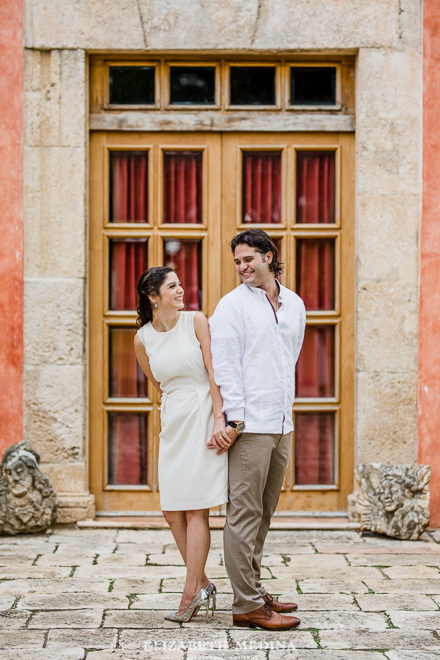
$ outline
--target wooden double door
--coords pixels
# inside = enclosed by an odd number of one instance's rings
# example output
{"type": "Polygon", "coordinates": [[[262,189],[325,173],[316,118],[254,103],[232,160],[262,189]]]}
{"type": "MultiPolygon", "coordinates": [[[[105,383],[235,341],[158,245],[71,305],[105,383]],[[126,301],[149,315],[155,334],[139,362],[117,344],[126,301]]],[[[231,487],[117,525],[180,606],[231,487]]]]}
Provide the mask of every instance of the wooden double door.
{"type": "Polygon", "coordinates": [[[160,510],[157,473],[160,399],[137,366],[132,343],[136,328],[136,282],[149,265],[170,265],[175,268],[184,286],[186,310],[203,310],[209,317],[220,298],[238,284],[229,243],[232,237],[244,228],[259,227],[267,231],[277,244],[285,269],[280,281],[303,297],[307,311],[307,326],[303,350],[297,366],[297,397],[294,407],[295,428],[292,455],[278,509],[282,511],[344,511],[353,476],[354,298],[354,194],[353,190],[354,138],[349,133],[131,133],[103,131],[91,134],[89,341],[90,429],[89,436],[90,488],[96,498],[98,512],[147,512],[160,510]]]}

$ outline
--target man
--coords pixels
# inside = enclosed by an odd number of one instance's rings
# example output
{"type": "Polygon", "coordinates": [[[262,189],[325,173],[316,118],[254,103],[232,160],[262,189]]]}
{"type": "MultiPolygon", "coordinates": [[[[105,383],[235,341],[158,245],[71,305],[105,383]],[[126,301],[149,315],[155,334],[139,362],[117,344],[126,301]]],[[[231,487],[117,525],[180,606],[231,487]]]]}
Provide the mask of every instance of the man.
{"type": "Polygon", "coordinates": [[[272,630],[285,630],[299,626],[300,619],[282,614],[297,609],[295,603],[281,603],[273,599],[265,590],[260,580],[263,546],[279,497],[289,458],[293,428],[292,409],[295,394],[294,373],[304,336],[305,324],[305,309],[302,300],[293,292],[280,284],[276,278],[282,271],[276,246],[261,228],[242,231],[230,241],[237,273],[243,283],[221,299],[210,321],[214,376],[223,396],[223,408],[227,421],[226,434],[212,440],[220,449],[219,454],[229,449],[229,498],[224,536],[225,564],[234,591],[233,624],[242,627],[258,626],[272,630]]]}

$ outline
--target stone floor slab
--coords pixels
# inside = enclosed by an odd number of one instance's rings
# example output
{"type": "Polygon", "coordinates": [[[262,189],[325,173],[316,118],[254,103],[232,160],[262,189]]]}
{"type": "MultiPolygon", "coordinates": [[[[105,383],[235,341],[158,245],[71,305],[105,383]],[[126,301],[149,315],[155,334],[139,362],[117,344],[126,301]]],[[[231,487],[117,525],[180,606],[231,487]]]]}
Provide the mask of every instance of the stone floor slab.
{"type": "Polygon", "coordinates": [[[16,630],[25,629],[28,622],[31,616],[31,611],[24,611],[10,610],[8,611],[0,611],[0,630],[16,630]]]}
{"type": "Polygon", "coordinates": [[[334,649],[367,650],[388,649],[422,650],[427,649],[440,651],[440,639],[434,636],[433,632],[413,630],[413,631],[391,629],[379,632],[366,632],[361,630],[351,631],[330,631],[324,630],[320,631],[320,635],[321,647],[325,649],[334,649]]]}
{"type": "Polygon", "coordinates": [[[45,639],[45,632],[33,630],[10,631],[2,630],[0,633],[0,649],[22,649],[38,647],[42,649],[45,639]]]}
{"type": "Polygon", "coordinates": [[[0,579],[25,578],[34,579],[38,578],[43,579],[66,578],[70,576],[71,570],[70,566],[63,567],[65,566],[42,567],[38,566],[18,566],[16,567],[0,567],[0,579]]]}
{"type": "Polygon", "coordinates": [[[161,581],[160,577],[152,579],[151,578],[145,579],[135,579],[117,578],[112,584],[112,594],[117,595],[129,596],[131,594],[158,594],[161,585],[161,581]]]}
{"type": "Polygon", "coordinates": [[[291,649],[292,644],[297,648],[316,649],[317,645],[310,632],[297,629],[290,631],[266,631],[258,629],[252,630],[241,630],[236,628],[232,628],[229,633],[230,638],[235,646],[237,648],[245,650],[259,644],[265,644],[270,648],[279,648],[279,645],[283,645],[287,649],[291,649]]]}
{"type": "Polygon", "coordinates": [[[162,612],[154,612],[143,610],[130,610],[126,611],[122,610],[108,610],[105,614],[103,627],[118,628],[176,628],[180,624],[165,620],[162,612]]]}
{"type": "MultiPolygon", "coordinates": [[[[389,545],[369,545],[365,543],[351,544],[343,544],[337,545],[329,543],[318,542],[314,545],[319,553],[338,554],[376,554],[380,555],[392,553],[395,554],[429,554],[440,555],[440,544],[432,543],[423,544],[419,546],[415,545],[398,545],[406,543],[401,541],[394,545],[391,550],[389,545]]],[[[415,544],[418,542],[412,542],[415,544]]]]}
{"type": "Polygon", "coordinates": [[[438,580],[407,579],[403,580],[389,580],[385,579],[381,580],[376,580],[366,580],[366,583],[371,590],[375,593],[404,593],[427,594],[433,594],[440,595],[440,581],[438,580]]]}
{"type": "MultiPolygon", "coordinates": [[[[53,649],[52,650],[45,648],[43,650],[32,648],[31,659],[29,660],[83,660],[85,657],[85,650],[80,647],[73,647],[75,648],[53,649]]],[[[11,650],[9,651],[0,651],[0,660],[18,660],[17,650],[11,650]]],[[[26,653],[25,657],[29,657],[30,654],[26,653]]]]}
{"type": "MultiPolygon", "coordinates": [[[[317,650],[302,650],[299,655],[299,660],[385,660],[385,655],[379,652],[361,651],[358,650],[354,651],[332,651],[325,649],[321,649],[317,650]]],[[[273,660],[272,655],[269,655],[270,660],[273,660]]]]}
{"type": "Polygon", "coordinates": [[[96,562],[98,566],[113,566],[117,565],[128,566],[145,566],[147,559],[147,553],[133,552],[134,553],[123,552],[108,554],[102,554],[98,556],[96,562]]]}
{"type": "Polygon", "coordinates": [[[108,578],[110,579],[123,578],[151,579],[156,577],[160,579],[169,578],[185,577],[186,571],[185,567],[175,566],[166,566],[162,567],[148,566],[131,566],[117,565],[113,566],[99,565],[93,566],[80,566],[75,573],[75,577],[80,578],[108,578]]]}
{"type": "Polygon", "coordinates": [[[119,646],[123,649],[141,649],[160,650],[166,648],[171,649],[174,644],[174,648],[182,648],[187,649],[191,646],[203,645],[205,649],[211,649],[228,648],[228,641],[227,632],[223,630],[213,629],[208,626],[194,630],[187,628],[180,628],[175,625],[174,629],[164,629],[159,631],[155,629],[133,630],[121,630],[119,637],[119,646]]]}
{"type": "Polygon", "coordinates": [[[67,566],[78,566],[82,565],[89,566],[93,565],[93,562],[96,555],[95,553],[88,553],[90,554],[69,552],[70,553],[58,553],[44,554],[39,556],[35,564],[40,567],[67,566]]]}
{"type": "Polygon", "coordinates": [[[433,660],[434,658],[439,659],[440,655],[437,651],[423,651],[419,650],[415,651],[405,650],[399,651],[387,651],[384,656],[389,660],[433,660]]]}
{"type": "Polygon", "coordinates": [[[353,595],[337,594],[294,594],[288,592],[279,594],[279,602],[289,602],[293,598],[294,602],[298,605],[298,611],[349,611],[358,612],[359,608],[355,602],[353,595]]]}
{"type": "Polygon", "coordinates": [[[399,553],[396,558],[396,553],[390,554],[362,554],[354,553],[352,554],[347,554],[346,558],[350,565],[371,566],[379,566],[386,567],[398,565],[401,566],[416,566],[420,565],[440,567],[440,555],[434,554],[407,554],[399,553]]]}
{"type": "Polygon", "coordinates": [[[98,628],[102,622],[103,614],[103,607],[90,610],[91,609],[74,610],[46,611],[34,613],[28,626],[29,629],[45,629],[68,628],[98,628]]]}
{"type": "MultiPolygon", "coordinates": [[[[298,555],[291,554],[287,555],[284,555],[287,561],[287,567],[286,564],[279,565],[284,569],[284,574],[291,569],[308,568],[325,569],[330,568],[335,569],[339,568],[344,569],[348,568],[348,563],[343,555],[339,554],[331,554],[322,555],[318,554],[310,555],[298,555]]],[[[277,571],[282,575],[283,571],[277,571]]]]}
{"type": "Polygon", "coordinates": [[[169,566],[174,565],[179,566],[183,566],[184,564],[182,557],[178,554],[173,552],[168,554],[153,554],[155,553],[148,554],[148,565],[165,565],[169,566]]]}
{"type": "Polygon", "coordinates": [[[382,572],[391,579],[440,579],[440,572],[437,568],[425,566],[410,566],[392,566],[388,568],[383,568],[382,572]]]}
{"type": "Polygon", "coordinates": [[[408,594],[373,594],[357,595],[356,600],[362,610],[366,612],[395,610],[410,610],[437,611],[438,607],[431,597],[414,593],[408,594]]]}
{"type": "MultiPolygon", "coordinates": [[[[323,579],[318,578],[312,579],[297,580],[302,593],[319,593],[323,594],[346,593],[368,593],[368,588],[361,580],[335,579],[323,579]]],[[[376,582],[380,582],[378,579],[376,582]]]]}
{"type": "Polygon", "coordinates": [[[73,578],[63,580],[59,579],[38,579],[28,580],[24,579],[6,580],[0,583],[0,594],[13,594],[17,596],[31,594],[51,594],[67,592],[68,593],[88,591],[98,593],[108,593],[110,584],[110,580],[88,580],[73,578]]]}
{"type": "Polygon", "coordinates": [[[156,649],[153,651],[131,651],[106,649],[100,651],[94,652],[90,656],[91,660],[183,660],[185,651],[168,649],[163,651],[156,649]]]}
{"type": "Polygon", "coordinates": [[[174,540],[170,530],[124,530],[122,529],[117,532],[116,542],[121,543],[125,543],[148,544],[148,542],[156,544],[163,543],[161,544],[174,543],[174,540]]]}
{"type": "Polygon", "coordinates": [[[53,629],[49,631],[47,646],[48,648],[73,647],[81,647],[89,649],[110,649],[116,647],[118,631],[115,629],[84,629],[53,629]]]}
{"type": "Polygon", "coordinates": [[[17,604],[17,611],[22,609],[43,610],[62,610],[85,609],[101,609],[105,608],[118,609],[127,609],[129,604],[129,599],[125,596],[111,593],[103,594],[88,593],[54,594],[31,595],[22,597],[17,604]]]}
{"type": "MultiPolygon", "coordinates": [[[[187,660],[266,660],[267,656],[265,651],[238,651],[234,649],[227,650],[220,650],[214,652],[210,650],[189,650],[187,656],[187,660]]],[[[297,660],[298,656],[294,655],[294,660],[297,660]]]]}
{"type": "Polygon", "coordinates": [[[320,573],[324,578],[334,580],[340,579],[345,581],[349,581],[378,579],[382,579],[383,575],[380,569],[375,567],[351,567],[347,565],[345,568],[318,567],[314,568],[312,566],[305,568],[293,566],[288,568],[284,567],[283,568],[275,567],[272,570],[274,578],[280,580],[290,580],[293,578],[298,580],[305,579],[311,579],[316,577],[320,573]]]}
{"type": "Polygon", "coordinates": [[[417,611],[389,611],[388,615],[393,625],[399,628],[409,628],[417,630],[432,630],[440,628],[440,611],[435,612],[417,611]]]}
{"type": "Polygon", "coordinates": [[[388,627],[388,623],[385,617],[380,614],[372,614],[361,612],[306,612],[302,611],[297,613],[301,620],[301,628],[308,628],[332,630],[333,629],[343,630],[358,629],[377,631],[386,630],[388,627]]]}

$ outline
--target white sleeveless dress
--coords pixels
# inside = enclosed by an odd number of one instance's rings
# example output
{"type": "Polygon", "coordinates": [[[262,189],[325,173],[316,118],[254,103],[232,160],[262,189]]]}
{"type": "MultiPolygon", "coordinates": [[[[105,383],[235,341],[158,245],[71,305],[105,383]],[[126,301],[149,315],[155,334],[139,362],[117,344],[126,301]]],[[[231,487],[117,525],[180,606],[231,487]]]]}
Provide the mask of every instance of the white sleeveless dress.
{"type": "Polygon", "coordinates": [[[225,503],[228,498],[228,468],[227,451],[218,457],[215,449],[207,449],[214,422],[208,375],[203,359],[201,347],[194,330],[194,312],[182,311],[179,316],[178,323],[168,332],[157,332],[150,322],[141,327],[137,333],[146,351],[154,378],[159,382],[163,393],[161,407],[161,426],[159,450],[159,485],[161,509],[165,511],[204,509],[225,503]]]}

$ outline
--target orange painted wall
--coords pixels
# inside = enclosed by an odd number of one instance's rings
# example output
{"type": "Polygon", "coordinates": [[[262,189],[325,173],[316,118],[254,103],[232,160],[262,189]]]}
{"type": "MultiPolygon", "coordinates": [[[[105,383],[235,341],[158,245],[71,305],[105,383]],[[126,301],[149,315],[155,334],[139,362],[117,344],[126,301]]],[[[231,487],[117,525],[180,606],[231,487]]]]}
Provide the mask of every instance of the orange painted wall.
{"type": "Polygon", "coordinates": [[[10,445],[22,439],[23,411],[22,376],[23,364],[23,227],[22,216],[23,120],[23,0],[1,0],[0,5],[0,217],[0,442],[0,454],[10,445]]]}
{"type": "Polygon", "coordinates": [[[420,463],[432,465],[431,498],[431,526],[440,527],[440,2],[436,0],[424,0],[423,35],[423,173],[423,200],[420,245],[421,253],[420,284],[419,343],[419,446],[418,458],[420,463]]]}

